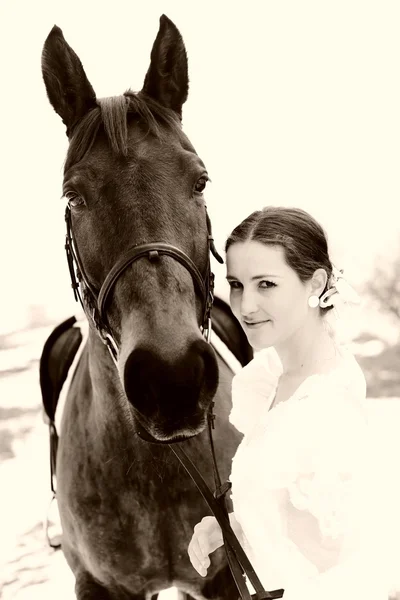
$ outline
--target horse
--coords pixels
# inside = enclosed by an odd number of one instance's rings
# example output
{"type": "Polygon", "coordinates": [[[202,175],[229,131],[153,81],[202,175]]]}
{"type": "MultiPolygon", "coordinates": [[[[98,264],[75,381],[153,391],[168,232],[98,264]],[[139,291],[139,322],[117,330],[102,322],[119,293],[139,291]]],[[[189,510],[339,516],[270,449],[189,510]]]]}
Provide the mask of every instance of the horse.
{"type": "Polygon", "coordinates": [[[203,335],[209,334],[213,276],[210,270],[210,249],[215,252],[203,193],[209,177],[207,170],[182,128],[182,107],[188,96],[188,68],[185,44],[176,26],[162,14],[142,90],[108,98],[97,98],[77,54],[67,43],[60,28],[54,25],[43,46],[42,73],[49,101],[65,125],[69,142],[64,168],[63,193],[66,203],[66,248],[74,292],[80,298],[89,324],[88,338],[72,379],[64,407],[57,456],[57,497],[63,534],[61,547],[75,578],[75,593],[78,600],[155,599],[160,591],[175,585],[180,595],[203,599],[230,599],[238,595],[222,549],[214,553],[207,577],[201,579],[189,563],[187,549],[194,525],[210,511],[189,477],[172,454],[169,444],[182,445],[211,487],[214,481],[206,428],[207,416],[213,404],[216,418],[214,441],[222,479],[228,478],[232,458],[242,436],[229,422],[232,370],[203,335]]]}

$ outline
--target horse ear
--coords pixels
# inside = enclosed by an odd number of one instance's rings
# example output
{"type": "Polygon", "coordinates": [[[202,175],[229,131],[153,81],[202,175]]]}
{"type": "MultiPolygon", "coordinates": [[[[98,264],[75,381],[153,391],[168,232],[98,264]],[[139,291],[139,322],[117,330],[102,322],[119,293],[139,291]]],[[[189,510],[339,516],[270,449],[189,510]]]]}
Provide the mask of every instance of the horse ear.
{"type": "Polygon", "coordinates": [[[80,60],[74,51],[67,43],[60,28],[54,25],[45,42],[42,53],[42,73],[48,97],[54,109],[62,119],[67,128],[67,136],[73,128],[77,121],[96,105],[96,98],[94,90],[87,78],[80,60]]]}
{"type": "Polygon", "coordinates": [[[163,14],[160,18],[160,27],[151,52],[151,61],[150,66],[146,75],[142,91],[155,99],[162,105],[172,109],[181,116],[182,112],[182,106],[186,100],[188,95],[188,65],[185,46],[180,33],[172,21],[163,14]]]}

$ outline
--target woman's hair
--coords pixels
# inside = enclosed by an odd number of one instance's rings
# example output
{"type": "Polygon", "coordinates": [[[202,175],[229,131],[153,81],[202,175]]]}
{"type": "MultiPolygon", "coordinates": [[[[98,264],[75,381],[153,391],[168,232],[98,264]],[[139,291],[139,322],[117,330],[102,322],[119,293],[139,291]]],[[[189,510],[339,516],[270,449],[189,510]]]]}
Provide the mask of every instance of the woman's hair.
{"type": "MultiPolygon", "coordinates": [[[[327,240],[324,230],[316,220],[308,213],[298,208],[292,208],[268,206],[251,214],[234,229],[226,241],[225,249],[226,253],[230,246],[237,242],[256,241],[268,245],[274,246],[278,245],[283,247],[287,264],[296,272],[302,282],[308,281],[319,267],[326,271],[328,277],[327,282],[329,282],[332,272],[332,265],[329,257],[327,240]]],[[[328,288],[328,284],[323,292],[328,288]]]]}

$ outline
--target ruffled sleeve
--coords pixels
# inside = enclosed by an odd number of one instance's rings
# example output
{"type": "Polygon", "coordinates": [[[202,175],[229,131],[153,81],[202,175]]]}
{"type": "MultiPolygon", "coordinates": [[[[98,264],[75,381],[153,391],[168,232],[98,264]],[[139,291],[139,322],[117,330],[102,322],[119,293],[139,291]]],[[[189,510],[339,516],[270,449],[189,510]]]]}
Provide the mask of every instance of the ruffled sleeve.
{"type": "Polygon", "coordinates": [[[313,385],[307,395],[296,402],[292,408],[291,418],[297,423],[296,444],[295,475],[288,485],[291,504],[300,511],[306,510],[317,519],[322,539],[339,540],[352,526],[352,521],[359,499],[357,495],[361,490],[364,480],[367,456],[370,444],[368,422],[365,401],[365,381],[363,376],[348,383],[332,378],[322,378],[313,385]]]}
{"type": "Polygon", "coordinates": [[[272,347],[257,353],[251,362],[242,369],[232,380],[232,409],[229,418],[230,422],[243,434],[248,434],[257,422],[261,413],[268,408],[272,401],[282,369],[281,362],[276,352],[272,347]]]}
{"type": "Polygon", "coordinates": [[[301,583],[299,579],[293,587],[293,597],[290,584],[285,595],[288,600],[301,598],[320,599],[364,597],[368,598],[381,598],[377,591],[382,590],[382,580],[377,572],[385,566],[379,563],[379,555],[382,551],[379,529],[374,530],[374,525],[380,522],[371,482],[371,438],[365,401],[365,381],[363,376],[350,383],[323,377],[314,384],[307,395],[291,406],[291,417],[298,426],[296,444],[297,448],[294,475],[287,485],[287,552],[306,559],[315,571],[313,576],[301,583]],[[375,596],[372,586],[378,585],[375,596]]]}

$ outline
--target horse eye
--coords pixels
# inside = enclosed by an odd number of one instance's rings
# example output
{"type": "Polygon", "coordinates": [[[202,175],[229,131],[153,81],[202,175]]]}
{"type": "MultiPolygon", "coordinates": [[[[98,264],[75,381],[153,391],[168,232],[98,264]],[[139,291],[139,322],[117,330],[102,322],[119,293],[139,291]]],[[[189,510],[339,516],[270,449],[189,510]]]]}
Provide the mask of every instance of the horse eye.
{"type": "Polygon", "coordinates": [[[65,198],[67,199],[68,205],[72,208],[74,208],[80,206],[84,204],[84,200],[82,197],[70,192],[65,194],[65,198]]]}
{"type": "Polygon", "coordinates": [[[195,192],[200,193],[202,193],[204,190],[206,186],[208,179],[206,176],[203,176],[199,178],[195,185],[195,192]]]}

